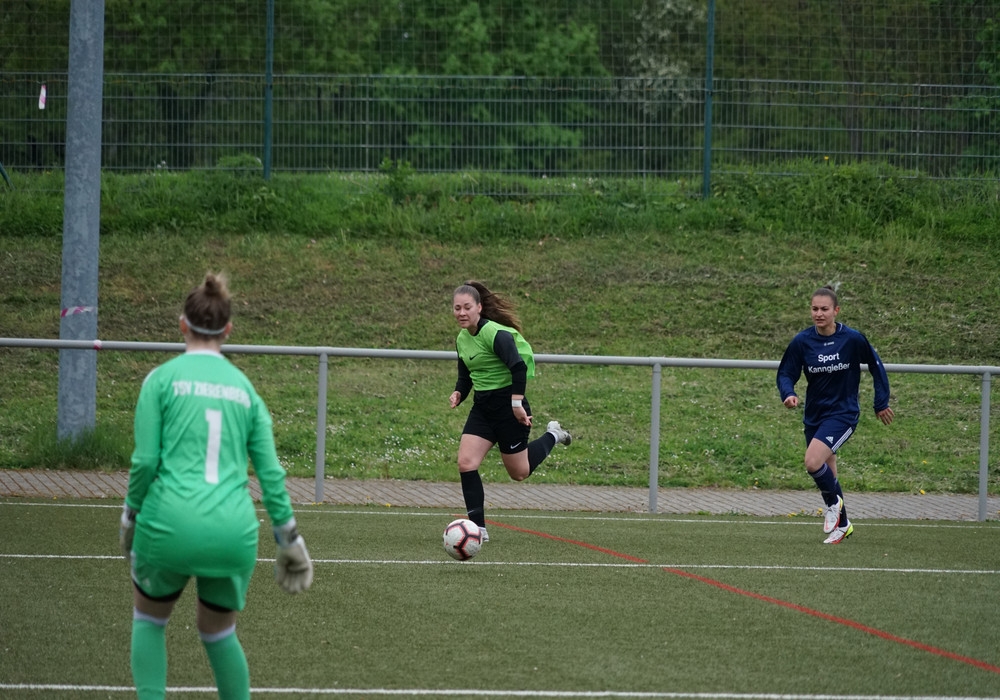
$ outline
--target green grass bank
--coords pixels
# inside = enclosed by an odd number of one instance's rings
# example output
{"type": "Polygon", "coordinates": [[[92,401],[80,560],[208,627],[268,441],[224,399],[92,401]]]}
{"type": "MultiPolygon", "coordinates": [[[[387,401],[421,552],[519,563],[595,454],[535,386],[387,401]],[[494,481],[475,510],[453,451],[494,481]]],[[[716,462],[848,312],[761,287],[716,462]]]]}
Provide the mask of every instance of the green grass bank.
{"type": "MultiPolygon", "coordinates": [[[[450,314],[451,290],[473,277],[516,299],[529,341],[538,353],[777,360],[793,334],[809,325],[808,296],[820,284],[839,284],[842,321],[867,333],[886,363],[1000,365],[1000,331],[990,311],[1000,306],[997,186],[983,181],[941,182],[864,166],[815,165],[805,175],[781,178],[745,174],[716,178],[711,199],[702,201],[699,184],[684,181],[571,179],[554,183],[477,174],[422,176],[395,165],[376,175],[276,176],[267,182],[247,170],[103,176],[98,335],[105,340],[178,341],[177,320],[184,294],[210,269],[227,272],[236,301],[234,343],[451,350],[457,328],[450,314]]],[[[812,488],[801,466],[801,414],[781,407],[770,371],[664,368],[662,379],[660,485],[812,488]]],[[[350,478],[457,479],[454,457],[466,408],[447,409],[455,371],[450,362],[338,359],[330,362],[326,474],[350,478]]],[[[871,381],[862,383],[863,418],[857,434],[839,455],[847,490],[975,492],[978,483],[980,378],[891,373],[896,424],[885,428],[871,415],[871,381]]],[[[532,480],[583,484],[646,485],[649,470],[650,368],[542,364],[528,391],[538,425],[556,418],[576,434],[572,447],[557,450],[532,480]]],[[[0,348],[0,467],[59,466],[124,470],[128,464],[132,410],[142,379],[165,355],[103,352],[98,356],[98,429],[79,450],[55,443],[58,352],[0,348]]],[[[14,175],[0,199],[0,337],[59,338],[62,202],[60,174],[14,175]]],[[[274,414],[279,452],[290,473],[304,477],[314,469],[317,364],[314,358],[233,356],[253,380],[274,414]]],[[[1000,409],[991,416],[993,455],[1000,454],[1000,409]]],[[[487,458],[485,478],[506,479],[498,458],[487,458]]],[[[990,492],[1000,491],[1000,457],[991,458],[990,492]]]]}

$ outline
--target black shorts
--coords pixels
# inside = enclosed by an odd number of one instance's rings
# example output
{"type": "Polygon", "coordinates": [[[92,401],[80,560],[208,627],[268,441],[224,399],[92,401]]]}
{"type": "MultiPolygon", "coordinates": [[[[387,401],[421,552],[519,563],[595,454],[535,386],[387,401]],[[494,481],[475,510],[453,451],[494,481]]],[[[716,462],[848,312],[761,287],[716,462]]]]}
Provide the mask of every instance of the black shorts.
{"type": "MultiPolygon", "coordinates": [[[[474,397],[473,404],[463,429],[463,434],[471,434],[487,440],[497,445],[502,454],[515,454],[527,449],[530,427],[519,423],[513,414],[510,393],[483,393],[477,392],[474,397]]],[[[522,404],[528,416],[532,414],[526,397],[522,404]]]]}

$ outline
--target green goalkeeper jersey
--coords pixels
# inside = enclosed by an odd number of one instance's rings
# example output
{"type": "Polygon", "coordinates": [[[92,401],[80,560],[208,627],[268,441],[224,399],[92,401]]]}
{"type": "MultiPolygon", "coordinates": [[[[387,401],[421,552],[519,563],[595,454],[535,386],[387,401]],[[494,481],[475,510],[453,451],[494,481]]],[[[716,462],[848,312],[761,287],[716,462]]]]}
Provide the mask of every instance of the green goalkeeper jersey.
{"type": "Polygon", "coordinates": [[[135,414],[135,442],[126,503],[138,512],[134,549],[167,570],[199,576],[225,576],[253,565],[256,555],[259,523],[249,488],[248,462],[252,463],[260,484],[264,504],[273,525],[282,525],[294,515],[285,485],[285,473],[276,456],[270,413],[246,376],[219,353],[204,351],[187,352],[155,368],[142,384],[135,414]]]}

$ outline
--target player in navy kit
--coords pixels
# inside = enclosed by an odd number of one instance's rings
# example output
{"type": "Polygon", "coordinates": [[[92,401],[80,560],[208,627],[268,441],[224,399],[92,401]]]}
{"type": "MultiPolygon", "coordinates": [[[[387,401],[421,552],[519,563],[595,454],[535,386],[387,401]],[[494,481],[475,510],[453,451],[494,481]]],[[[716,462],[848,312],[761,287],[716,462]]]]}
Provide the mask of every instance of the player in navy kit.
{"type": "Polygon", "coordinates": [[[449,400],[451,408],[456,408],[475,389],[474,401],[462,433],[458,455],[458,463],[463,494],[469,518],[483,531],[483,542],[488,541],[484,511],[485,495],[478,468],[494,443],[499,446],[503,463],[510,477],[518,482],[527,478],[548,455],[556,444],[570,445],[571,435],[556,421],[549,421],[544,435],[529,443],[532,415],[525,394],[526,380],[534,375],[534,359],[531,347],[521,335],[519,321],[510,302],[474,280],[458,287],[453,294],[453,313],[461,329],[456,340],[458,359],[458,380],[449,400]]]}
{"type": "Polygon", "coordinates": [[[777,386],[782,402],[792,410],[800,405],[794,387],[802,373],[806,374],[807,388],[803,421],[806,441],[805,465],[820,491],[826,505],[824,519],[825,544],[838,544],[850,536],[855,528],[848,518],[836,467],[836,452],[851,436],[856,429],[860,414],[858,398],[862,364],[866,364],[873,378],[875,413],[885,426],[892,423],[895,414],[889,406],[890,391],[888,377],[878,354],[863,334],[836,321],[839,310],[836,293],[831,287],[822,287],[812,294],[811,311],[814,326],[798,333],[787,347],[777,370],[777,386]]]}

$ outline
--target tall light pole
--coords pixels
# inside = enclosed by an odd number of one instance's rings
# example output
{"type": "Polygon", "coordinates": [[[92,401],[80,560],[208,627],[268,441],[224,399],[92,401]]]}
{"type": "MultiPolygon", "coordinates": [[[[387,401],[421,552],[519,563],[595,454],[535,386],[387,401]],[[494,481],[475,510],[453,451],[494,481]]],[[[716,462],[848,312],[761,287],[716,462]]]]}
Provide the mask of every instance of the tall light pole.
{"type": "MultiPolygon", "coordinates": [[[[70,12],[69,81],[67,112],[62,268],[60,340],[92,340],[97,338],[97,316],[101,170],[104,22],[104,0],[72,0],[70,12]]],[[[58,411],[57,434],[59,439],[76,439],[83,432],[94,428],[96,420],[97,357],[93,350],[61,350],[59,354],[58,411]]]]}

